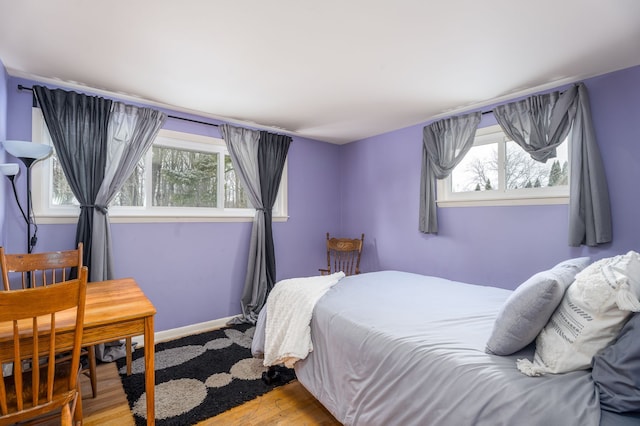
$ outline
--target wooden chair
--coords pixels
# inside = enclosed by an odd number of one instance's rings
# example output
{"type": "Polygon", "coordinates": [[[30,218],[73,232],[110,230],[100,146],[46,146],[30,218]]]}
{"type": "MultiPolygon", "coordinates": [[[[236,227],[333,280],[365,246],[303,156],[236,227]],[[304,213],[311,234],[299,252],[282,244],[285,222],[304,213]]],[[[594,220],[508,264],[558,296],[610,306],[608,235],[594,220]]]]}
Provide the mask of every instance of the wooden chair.
{"type": "MultiPolygon", "coordinates": [[[[2,269],[2,276],[5,290],[11,290],[10,273],[20,275],[14,284],[20,283],[22,289],[40,287],[44,287],[69,280],[73,270],[77,270],[83,266],[83,244],[79,243],[77,249],[73,250],[40,253],[22,254],[6,254],[3,247],[0,247],[0,265],[2,269]]],[[[97,397],[97,381],[95,348],[91,346],[83,350],[83,355],[87,355],[89,366],[82,372],[90,379],[93,397],[97,397]]]]}
{"type": "Polygon", "coordinates": [[[22,289],[40,286],[46,286],[67,280],[71,278],[72,269],[76,269],[83,266],[83,244],[79,243],[77,249],[73,250],[40,253],[22,254],[9,254],[5,253],[4,248],[0,246],[0,264],[2,268],[3,281],[5,290],[10,290],[11,285],[9,277],[9,273],[18,273],[20,278],[19,281],[22,289]]]}
{"type": "Polygon", "coordinates": [[[327,269],[319,269],[322,275],[326,275],[337,272],[342,271],[348,276],[361,273],[359,267],[363,247],[364,233],[362,234],[360,239],[336,238],[330,238],[330,234],[326,233],[327,259],[327,269]]]}
{"type": "Polygon", "coordinates": [[[63,282],[53,286],[45,286],[9,291],[0,291],[0,326],[4,330],[12,330],[12,337],[0,342],[0,365],[12,365],[11,375],[0,378],[0,426],[27,421],[46,421],[58,416],[62,425],[82,424],[82,404],[78,379],[82,339],[87,279],[88,272],[86,266],[79,270],[79,278],[63,282]],[[71,334],[62,334],[63,326],[65,333],[71,329],[69,325],[57,325],[56,318],[62,317],[61,311],[75,310],[75,323],[71,334]],[[71,347],[71,357],[67,363],[59,363],[56,358],[62,344],[66,353],[71,347]]]}

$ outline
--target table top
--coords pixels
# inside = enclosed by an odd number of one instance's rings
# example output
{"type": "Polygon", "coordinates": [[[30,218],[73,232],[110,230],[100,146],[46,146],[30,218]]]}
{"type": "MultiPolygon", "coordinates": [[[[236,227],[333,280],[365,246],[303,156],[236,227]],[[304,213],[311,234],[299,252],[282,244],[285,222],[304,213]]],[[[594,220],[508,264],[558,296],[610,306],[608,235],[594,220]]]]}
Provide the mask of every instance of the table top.
{"type": "Polygon", "coordinates": [[[133,278],[124,278],[113,280],[88,283],[87,288],[84,325],[85,329],[115,322],[137,319],[155,315],[156,309],[139,287],[133,278]]]}
{"type": "MultiPolygon", "coordinates": [[[[155,315],[156,310],[150,300],[146,297],[133,278],[125,278],[112,280],[88,283],[85,306],[84,330],[86,330],[138,319],[142,319],[155,315]]],[[[64,315],[67,311],[57,314],[56,319],[58,329],[63,330],[67,327],[71,329],[75,326],[75,310],[70,310],[68,315],[64,315]]],[[[10,339],[12,334],[12,329],[10,323],[2,323],[0,327],[0,341],[10,339]]]]}

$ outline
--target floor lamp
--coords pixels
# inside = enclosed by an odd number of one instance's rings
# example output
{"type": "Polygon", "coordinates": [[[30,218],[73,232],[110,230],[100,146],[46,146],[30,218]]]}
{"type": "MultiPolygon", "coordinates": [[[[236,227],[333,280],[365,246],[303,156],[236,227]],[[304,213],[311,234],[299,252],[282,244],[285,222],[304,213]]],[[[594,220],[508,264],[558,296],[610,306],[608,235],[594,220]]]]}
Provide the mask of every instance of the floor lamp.
{"type": "MultiPolygon", "coordinates": [[[[16,202],[18,200],[16,188],[15,183],[15,178],[19,173],[19,163],[5,163],[0,165],[0,174],[6,176],[10,181],[12,185],[14,196],[16,198],[16,202]]],[[[26,223],[27,217],[20,203],[18,202],[18,206],[26,223]]]]}
{"type": "Polygon", "coordinates": [[[2,173],[11,180],[14,194],[17,203],[22,213],[24,219],[27,225],[27,250],[30,254],[37,241],[37,225],[33,236],[31,232],[31,225],[34,224],[31,199],[31,167],[38,161],[46,158],[52,154],[52,147],[48,145],[24,141],[10,140],[5,140],[3,144],[5,151],[22,161],[26,166],[27,203],[26,214],[19,201],[15,185],[15,176],[19,173],[15,169],[16,163],[5,165],[10,167],[4,167],[2,173]],[[6,169],[8,173],[3,172],[6,169]]]}

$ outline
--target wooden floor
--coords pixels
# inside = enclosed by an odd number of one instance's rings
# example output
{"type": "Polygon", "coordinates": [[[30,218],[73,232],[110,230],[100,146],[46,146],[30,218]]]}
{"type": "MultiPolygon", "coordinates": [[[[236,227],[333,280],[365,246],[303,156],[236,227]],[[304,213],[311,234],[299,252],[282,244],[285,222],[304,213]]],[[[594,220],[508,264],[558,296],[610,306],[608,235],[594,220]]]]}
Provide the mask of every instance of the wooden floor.
{"type": "MultiPolygon", "coordinates": [[[[286,385],[281,386],[262,396],[198,424],[199,426],[224,425],[262,426],[283,425],[324,425],[331,426],[340,424],[299,382],[295,381],[286,385]]],[[[88,379],[82,375],[82,381],[84,422],[85,426],[101,425],[112,426],[132,426],[134,423],[115,364],[110,363],[99,365],[97,369],[99,396],[95,399],[91,398],[91,389],[88,379]]]]}
{"type": "Polygon", "coordinates": [[[116,363],[109,363],[97,365],[98,398],[92,398],[90,382],[86,376],[81,375],[83,400],[83,424],[86,426],[101,425],[110,426],[131,426],[135,425],[117,370],[116,363]]]}

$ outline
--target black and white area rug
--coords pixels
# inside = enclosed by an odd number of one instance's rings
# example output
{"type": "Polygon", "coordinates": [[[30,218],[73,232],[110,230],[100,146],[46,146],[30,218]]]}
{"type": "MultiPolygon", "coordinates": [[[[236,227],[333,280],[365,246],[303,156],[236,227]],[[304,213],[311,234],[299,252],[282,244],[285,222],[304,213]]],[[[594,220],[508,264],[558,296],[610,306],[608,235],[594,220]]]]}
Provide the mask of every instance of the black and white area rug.
{"type": "MultiPolygon", "coordinates": [[[[177,425],[190,425],[214,416],[263,394],[280,385],[287,383],[295,378],[294,370],[278,366],[279,379],[268,385],[261,380],[262,374],[267,369],[262,364],[262,360],[253,358],[250,349],[255,326],[249,325],[234,325],[234,326],[157,344],[155,348],[155,367],[156,373],[155,402],[156,424],[160,426],[177,425]]],[[[126,361],[122,359],[116,361],[127,398],[137,425],[146,425],[146,394],[144,390],[144,349],[138,349],[133,353],[132,376],[126,376],[126,361]]]]}

